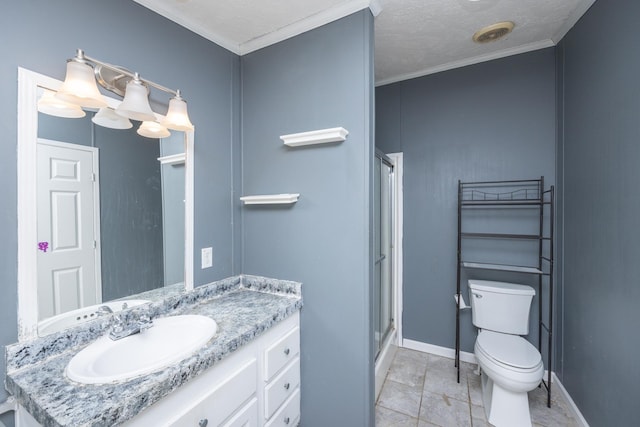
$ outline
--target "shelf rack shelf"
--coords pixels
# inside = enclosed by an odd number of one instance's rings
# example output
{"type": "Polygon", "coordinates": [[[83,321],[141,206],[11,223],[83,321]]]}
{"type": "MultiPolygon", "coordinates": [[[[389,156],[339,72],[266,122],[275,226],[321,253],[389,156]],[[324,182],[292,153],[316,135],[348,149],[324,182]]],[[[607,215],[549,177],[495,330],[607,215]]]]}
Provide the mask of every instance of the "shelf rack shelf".
{"type": "Polygon", "coordinates": [[[461,273],[462,269],[477,270],[485,270],[534,275],[538,276],[538,350],[542,350],[542,332],[547,332],[547,378],[542,381],[547,391],[547,407],[551,402],[551,393],[553,310],[554,208],[554,186],[544,191],[544,176],[538,179],[526,180],[468,182],[458,181],[458,233],[457,260],[456,311],[455,364],[457,371],[457,381],[460,382],[460,315],[461,273]],[[463,244],[465,239],[527,241],[537,243],[535,251],[531,251],[532,261],[537,261],[537,266],[523,266],[489,262],[474,262],[464,259],[463,244]],[[537,214],[520,217],[523,222],[535,221],[535,224],[527,224],[529,229],[537,228],[537,234],[525,233],[475,232],[463,231],[463,226],[466,222],[468,211],[482,209],[484,214],[491,216],[493,211],[500,212],[502,219],[505,215],[504,209],[511,210],[510,218],[514,218],[523,212],[531,212],[534,208],[537,214]],[[548,291],[548,317],[543,321],[542,291],[548,291]]]}

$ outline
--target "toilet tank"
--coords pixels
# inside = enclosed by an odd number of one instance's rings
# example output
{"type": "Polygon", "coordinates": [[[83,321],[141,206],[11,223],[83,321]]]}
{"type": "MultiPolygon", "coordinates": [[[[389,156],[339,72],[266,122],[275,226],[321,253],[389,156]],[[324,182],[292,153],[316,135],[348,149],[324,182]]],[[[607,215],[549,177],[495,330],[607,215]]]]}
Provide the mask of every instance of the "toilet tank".
{"type": "Polygon", "coordinates": [[[518,335],[527,335],[529,331],[529,317],[531,302],[536,290],[529,286],[510,283],[480,280],[468,280],[472,314],[472,322],[476,327],[503,333],[518,335]]]}

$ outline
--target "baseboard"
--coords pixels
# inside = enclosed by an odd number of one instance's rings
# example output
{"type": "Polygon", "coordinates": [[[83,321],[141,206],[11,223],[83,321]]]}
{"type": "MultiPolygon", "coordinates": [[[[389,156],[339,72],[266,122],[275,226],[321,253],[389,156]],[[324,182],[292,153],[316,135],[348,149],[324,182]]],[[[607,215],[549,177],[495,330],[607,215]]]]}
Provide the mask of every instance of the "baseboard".
{"type": "Polygon", "coordinates": [[[569,404],[569,408],[573,416],[578,424],[583,427],[589,427],[589,425],[577,406],[566,389],[564,387],[558,377],[552,371],[552,383],[557,386],[559,391],[564,397],[569,404]]]}
{"type": "MultiPolygon", "coordinates": [[[[423,352],[440,356],[452,359],[455,359],[455,350],[450,348],[429,344],[404,338],[402,341],[402,347],[423,352]]],[[[475,364],[477,363],[474,354],[472,353],[461,351],[460,354],[460,360],[464,362],[475,364]]]]}

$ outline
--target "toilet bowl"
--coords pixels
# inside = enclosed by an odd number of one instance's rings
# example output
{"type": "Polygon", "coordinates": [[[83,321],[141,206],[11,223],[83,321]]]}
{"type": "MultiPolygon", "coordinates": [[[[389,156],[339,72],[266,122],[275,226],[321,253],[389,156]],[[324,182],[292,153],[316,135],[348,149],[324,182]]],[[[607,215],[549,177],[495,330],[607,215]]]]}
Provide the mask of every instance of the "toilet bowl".
{"type": "Polygon", "coordinates": [[[481,377],[483,401],[488,421],[495,426],[526,427],[531,426],[530,414],[527,393],[539,385],[544,373],[544,368],[541,356],[537,349],[526,340],[519,336],[484,330],[480,330],[474,348],[474,352],[481,370],[481,377]]]}

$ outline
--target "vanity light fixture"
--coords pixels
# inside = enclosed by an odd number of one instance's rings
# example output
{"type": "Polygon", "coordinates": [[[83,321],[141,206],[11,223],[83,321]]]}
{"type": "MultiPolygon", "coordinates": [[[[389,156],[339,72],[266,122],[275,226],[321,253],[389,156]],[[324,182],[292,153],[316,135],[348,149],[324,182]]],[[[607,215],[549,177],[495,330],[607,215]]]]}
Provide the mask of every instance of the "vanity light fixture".
{"type": "Polygon", "coordinates": [[[43,94],[37,103],[38,111],[49,115],[66,118],[83,118],[86,114],[80,106],[64,101],[56,97],[54,91],[45,90],[43,94]]]}
{"type": "Polygon", "coordinates": [[[157,119],[149,104],[148,95],[148,89],[143,84],[139,77],[138,73],[134,73],[134,78],[127,83],[125,95],[121,104],[117,107],[115,111],[117,114],[127,118],[139,121],[153,121],[157,119]]]}
{"type": "Polygon", "coordinates": [[[163,123],[166,127],[173,130],[184,131],[193,130],[193,125],[190,121],[187,112],[187,104],[181,96],[180,94],[180,90],[177,90],[176,96],[169,101],[169,108],[164,120],[163,123]]]}
{"type": "Polygon", "coordinates": [[[116,129],[129,129],[133,126],[129,119],[118,114],[112,109],[108,107],[103,107],[96,113],[92,119],[92,122],[99,125],[107,128],[116,129]]]}
{"type": "Polygon", "coordinates": [[[115,113],[125,119],[131,119],[143,122],[138,132],[141,135],[154,138],[165,137],[170,134],[166,128],[183,131],[190,131],[194,128],[188,116],[186,103],[179,90],[173,90],[146,79],[141,78],[138,73],[130,71],[122,67],[111,65],[85,55],[82,50],[78,49],[75,57],[68,60],[65,81],[55,97],[60,100],[74,104],[80,107],[93,108],[100,108],[107,107],[107,103],[97,86],[97,82],[106,89],[124,97],[123,102],[114,110],[100,110],[91,121],[102,126],[120,129],[129,128],[128,122],[119,122],[111,115],[115,113]],[[160,124],[149,104],[149,86],[172,95],[166,117],[160,124]]]}
{"type": "Polygon", "coordinates": [[[138,134],[144,137],[157,139],[160,138],[165,138],[170,136],[170,132],[166,127],[159,123],[152,121],[143,121],[141,125],[137,131],[138,134]]]}
{"type": "Polygon", "coordinates": [[[108,104],[98,89],[92,67],[87,62],[79,49],[77,57],[68,60],[65,79],[60,89],[56,95],[56,97],[64,101],[77,105],[81,107],[96,108],[106,107],[108,104]]]}

